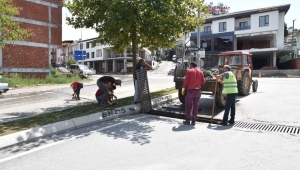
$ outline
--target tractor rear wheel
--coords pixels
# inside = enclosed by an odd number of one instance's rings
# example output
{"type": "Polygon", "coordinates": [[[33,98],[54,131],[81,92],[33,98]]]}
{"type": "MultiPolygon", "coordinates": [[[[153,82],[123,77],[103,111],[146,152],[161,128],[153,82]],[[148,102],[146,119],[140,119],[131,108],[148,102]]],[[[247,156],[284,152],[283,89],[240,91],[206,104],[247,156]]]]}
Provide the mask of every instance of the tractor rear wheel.
{"type": "Polygon", "coordinates": [[[253,80],[252,86],[252,90],[253,92],[257,92],[258,86],[258,81],[257,80],[253,80]]]}
{"type": "Polygon", "coordinates": [[[249,73],[246,71],[244,71],[243,74],[242,78],[239,82],[238,80],[237,86],[238,84],[238,91],[239,95],[245,96],[249,94],[250,90],[251,81],[249,73]]]}
{"type": "Polygon", "coordinates": [[[214,97],[216,97],[215,102],[218,107],[223,108],[225,107],[225,104],[227,95],[222,93],[223,87],[223,85],[219,84],[219,91],[216,92],[216,96],[214,97]]]}
{"type": "Polygon", "coordinates": [[[185,101],[186,91],[184,95],[181,94],[181,89],[178,89],[178,95],[179,101],[183,104],[185,104],[185,101]]]}

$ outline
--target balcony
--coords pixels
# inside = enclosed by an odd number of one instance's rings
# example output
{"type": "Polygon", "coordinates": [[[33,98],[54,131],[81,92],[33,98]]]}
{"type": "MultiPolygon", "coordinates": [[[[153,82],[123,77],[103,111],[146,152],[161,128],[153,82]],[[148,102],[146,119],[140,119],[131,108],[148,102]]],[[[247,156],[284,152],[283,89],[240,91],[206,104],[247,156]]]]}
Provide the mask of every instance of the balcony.
{"type": "Polygon", "coordinates": [[[251,26],[243,26],[239,27],[235,27],[235,31],[238,31],[251,29],[251,26]]]}

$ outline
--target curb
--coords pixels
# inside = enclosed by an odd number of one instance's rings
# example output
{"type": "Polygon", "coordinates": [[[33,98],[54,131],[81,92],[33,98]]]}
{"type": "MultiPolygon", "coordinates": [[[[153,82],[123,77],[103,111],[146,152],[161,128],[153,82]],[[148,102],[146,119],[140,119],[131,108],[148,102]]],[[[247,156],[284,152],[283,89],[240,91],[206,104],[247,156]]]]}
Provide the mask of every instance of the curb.
{"type": "MultiPolygon", "coordinates": [[[[91,125],[97,123],[110,120],[127,115],[141,113],[141,106],[133,104],[111,110],[107,110],[102,112],[95,113],[90,115],[80,117],[51,124],[22,131],[4,136],[0,137],[0,148],[4,148],[10,146],[30,141],[35,139],[60,133],[67,131],[72,130],[91,125]]],[[[163,103],[172,101],[178,98],[177,93],[172,94],[168,95],[157,98],[151,100],[152,106],[156,106],[163,103]]]]}

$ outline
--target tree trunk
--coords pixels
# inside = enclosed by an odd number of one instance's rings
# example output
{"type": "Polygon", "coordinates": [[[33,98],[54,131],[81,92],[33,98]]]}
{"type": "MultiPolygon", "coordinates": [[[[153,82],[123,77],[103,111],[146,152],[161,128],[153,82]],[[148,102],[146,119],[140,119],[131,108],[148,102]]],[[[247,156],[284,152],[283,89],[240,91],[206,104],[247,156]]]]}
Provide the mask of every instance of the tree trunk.
{"type": "MultiPolygon", "coordinates": [[[[133,84],[135,85],[136,68],[136,45],[137,47],[136,42],[136,23],[137,22],[133,21],[132,30],[132,51],[133,55],[132,60],[133,65],[132,63],[133,69],[132,67],[133,77],[133,84]]],[[[135,15],[137,13],[137,9],[135,9],[134,11],[135,15]]]]}

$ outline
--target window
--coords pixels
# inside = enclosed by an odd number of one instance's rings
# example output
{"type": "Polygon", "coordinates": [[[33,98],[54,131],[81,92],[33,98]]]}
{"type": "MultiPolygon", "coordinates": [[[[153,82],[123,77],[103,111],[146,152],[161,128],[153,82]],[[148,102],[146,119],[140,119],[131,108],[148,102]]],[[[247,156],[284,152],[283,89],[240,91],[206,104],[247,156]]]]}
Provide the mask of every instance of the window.
{"type": "Polygon", "coordinates": [[[89,53],[87,51],[86,56],[87,60],[89,57],[89,53]]]}
{"type": "Polygon", "coordinates": [[[89,48],[89,42],[86,42],[86,48],[89,48]]]}
{"type": "Polygon", "coordinates": [[[259,27],[269,26],[269,16],[267,15],[265,16],[260,16],[259,19],[259,27]]]}
{"type": "Polygon", "coordinates": [[[211,26],[205,26],[204,29],[204,33],[207,34],[211,34],[211,26]]]}
{"type": "Polygon", "coordinates": [[[244,58],[243,65],[251,65],[251,61],[249,57],[250,56],[244,55],[244,58]]]}
{"type": "Polygon", "coordinates": [[[95,53],[93,51],[91,54],[91,58],[94,58],[95,57],[95,53]]]}
{"type": "Polygon", "coordinates": [[[240,55],[232,55],[234,56],[229,56],[229,65],[241,65],[242,63],[242,56],[240,55]]]}
{"type": "Polygon", "coordinates": [[[205,48],[205,51],[211,51],[211,39],[209,38],[205,39],[201,39],[201,47],[199,48],[205,48]]]}
{"type": "Polygon", "coordinates": [[[226,22],[220,22],[219,25],[219,32],[225,32],[226,30],[226,22]]]}
{"type": "Polygon", "coordinates": [[[239,23],[239,27],[244,27],[248,26],[248,21],[244,21],[246,22],[241,22],[239,23]]]}
{"type": "Polygon", "coordinates": [[[80,43],[80,49],[83,49],[83,43],[80,43]]]}
{"type": "Polygon", "coordinates": [[[221,37],[216,37],[214,40],[214,47],[215,51],[233,51],[233,36],[223,36],[221,37]]]}

